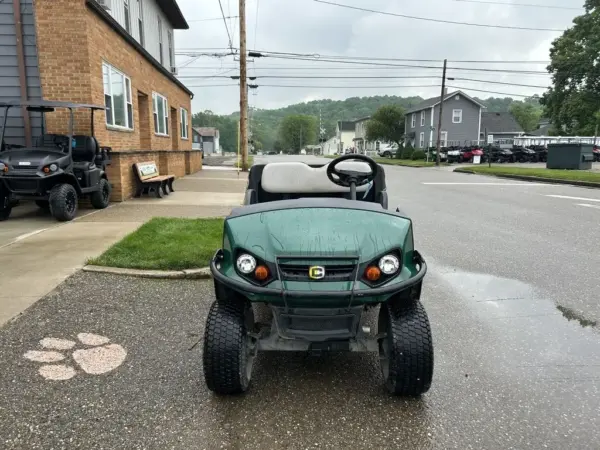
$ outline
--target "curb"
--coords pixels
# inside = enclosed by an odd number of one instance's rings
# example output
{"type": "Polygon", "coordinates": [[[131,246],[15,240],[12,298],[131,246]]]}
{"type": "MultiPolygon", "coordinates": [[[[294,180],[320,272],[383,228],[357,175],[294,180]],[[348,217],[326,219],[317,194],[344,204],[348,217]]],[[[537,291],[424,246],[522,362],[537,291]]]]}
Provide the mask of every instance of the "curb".
{"type": "Polygon", "coordinates": [[[571,185],[576,186],[594,188],[600,189],[600,183],[572,180],[556,179],[532,176],[518,175],[498,174],[486,173],[474,171],[467,169],[457,168],[452,172],[461,173],[472,174],[502,178],[513,179],[523,181],[537,182],[553,184],[571,185]]]}
{"type": "Polygon", "coordinates": [[[109,274],[144,278],[161,279],[210,279],[212,276],[208,267],[203,268],[189,269],[178,271],[146,270],[120,268],[92,265],[85,265],[82,270],[86,272],[102,273],[109,274]]]}

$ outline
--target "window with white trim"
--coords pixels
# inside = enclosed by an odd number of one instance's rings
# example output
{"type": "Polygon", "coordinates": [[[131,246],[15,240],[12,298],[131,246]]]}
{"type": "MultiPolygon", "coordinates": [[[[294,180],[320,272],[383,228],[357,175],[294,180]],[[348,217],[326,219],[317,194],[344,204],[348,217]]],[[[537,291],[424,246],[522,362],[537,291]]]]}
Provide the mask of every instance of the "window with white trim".
{"type": "Polygon", "coordinates": [[[168,103],[166,98],[160,94],[153,92],[152,96],[153,102],[154,132],[158,135],[168,136],[168,103]]]}
{"type": "Polygon", "coordinates": [[[161,65],[164,64],[163,53],[163,44],[162,21],[159,15],[158,18],[158,30],[159,50],[159,60],[161,65]]]}
{"type": "Polygon", "coordinates": [[[452,118],[452,122],[458,124],[458,123],[462,123],[462,118],[463,110],[461,109],[454,109],[453,111],[452,118]]]}
{"type": "Polygon", "coordinates": [[[422,132],[420,134],[419,144],[419,148],[424,148],[425,140],[425,134],[426,133],[422,132]]]}
{"type": "Polygon", "coordinates": [[[125,28],[128,33],[131,33],[130,9],[129,0],[123,0],[124,4],[124,14],[125,28]]]}
{"type": "Polygon", "coordinates": [[[174,58],[173,39],[172,33],[168,30],[168,43],[169,61],[170,67],[174,67],[175,65],[174,58]]]}
{"type": "Polygon", "coordinates": [[[188,119],[188,112],[185,108],[180,108],[181,122],[181,138],[184,139],[188,139],[188,130],[189,126],[188,119]]]}
{"type": "Polygon", "coordinates": [[[441,142],[441,146],[443,147],[447,147],[448,134],[447,131],[442,131],[441,134],[441,139],[440,137],[441,142]]]}
{"type": "Polygon", "coordinates": [[[108,126],[133,130],[133,111],[131,82],[130,78],[110,65],[103,62],[102,65],[104,92],[106,122],[108,126]]]}
{"type": "Polygon", "coordinates": [[[138,21],[139,43],[143,46],[145,46],[144,32],[143,17],[143,9],[142,0],[137,0],[138,4],[138,8],[139,14],[138,21]]]}
{"type": "Polygon", "coordinates": [[[413,113],[411,119],[411,128],[415,128],[416,124],[416,113],[413,113]]]}
{"type": "Polygon", "coordinates": [[[425,111],[421,111],[420,120],[420,125],[422,128],[425,124],[425,111]]]}

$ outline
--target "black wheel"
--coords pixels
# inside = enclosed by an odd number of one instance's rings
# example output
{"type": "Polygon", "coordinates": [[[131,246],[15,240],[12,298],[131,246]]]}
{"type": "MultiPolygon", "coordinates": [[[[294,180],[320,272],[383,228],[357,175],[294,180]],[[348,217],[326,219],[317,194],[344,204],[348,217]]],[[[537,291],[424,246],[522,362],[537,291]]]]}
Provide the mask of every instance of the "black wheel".
{"type": "Polygon", "coordinates": [[[11,213],[12,209],[12,203],[11,203],[9,195],[2,192],[0,192],[0,221],[3,221],[8,219],[11,213]]]}
{"type": "Polygon", "coordinates": [[[49,201],[45,200],[36,200],[35,203],[39,208],[45,210],[49,210],[49,201]]]}
{"type": "Polygon", "coordinates": [[[432,381],[434,362],[433,344],[429,320],[420,301],[408,302],[390,302],[381,305],[379,314],[378,333],[386,333],[379,343],[380,363],[387,390],[392,394],[406,396],[417,396],[427,392],[430,388],[432,381]]]}
{"type": "Polygon", "coordinates": [[[217,394],[223,395],[244,393],[248,388],[250,383],[253,363],[256,355],[256,349],[255,340],[247,334],[254,328],[254,318],[251,305],[247,302],[226,302],[220,303],[215,301],[211,306],[208,314],[204,336],[203,365],[205,381],[209,389],[217,394]]]}
{"type": "Polygon", "coordinates": [[[78,203],[78,197],[75,188],[69,184],[60,184],[53,187],[50,192],[49,202],[51,214],[59,221],[69,221],[73,219],[77,213],[78,203]]]}
{"type": "Polygon", "coordinates": [[[90,199],[92,206],[97,209],[105,209],[109,205],[110,197],[111,190],[110,185],[106,179],[102,178],[99,183],[99,190],[91,194],[90,199]]]}

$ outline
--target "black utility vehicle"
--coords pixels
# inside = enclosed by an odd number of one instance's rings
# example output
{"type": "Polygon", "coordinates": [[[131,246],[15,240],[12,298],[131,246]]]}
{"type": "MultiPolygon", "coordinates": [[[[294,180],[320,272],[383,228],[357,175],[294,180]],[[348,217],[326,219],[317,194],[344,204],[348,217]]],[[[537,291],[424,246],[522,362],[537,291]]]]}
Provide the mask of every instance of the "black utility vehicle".
{"type": "Polygon", "coordinates": [[[49,101],[25,102],[15,101],[0,104],[4,114],[0,139],[0,221],[9,218],[13,206],[21,200],[34,200],[39,207],[46,209],[59,221],[70,221],[76,216],[79,198],[89,197],[93,208],[102,209],[108,206],[111,189],[105,170],[110,161],[110,147],[100,147],[94,135],[94,111],[105,110],[105,106],[49,101]],[[10,108],[23,108],[31,112],[39,112],[42,116],[42,132],[31,147],[6,144],[4,138],[10,108]],[[47,134],[44,129],[45,115],[58,109],[68,109],[68,134],[47,134]],[[75,110],[90,110],[91,135],[74,134],[75,110]]]}

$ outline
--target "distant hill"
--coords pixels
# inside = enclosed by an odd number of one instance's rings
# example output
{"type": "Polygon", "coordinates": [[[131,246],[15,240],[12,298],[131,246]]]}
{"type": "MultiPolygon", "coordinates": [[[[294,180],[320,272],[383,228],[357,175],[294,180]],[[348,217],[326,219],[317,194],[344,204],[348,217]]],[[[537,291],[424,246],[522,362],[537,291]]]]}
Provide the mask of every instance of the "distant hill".
{"type": "MultiPolygon", "coordinates": [[[[386,96],[354,97],[339,101],[328,99],[290,105],[282,108],[269,110],[257,109],[250,111],[250,129],[253,133],[255,139],[261,142],[265,150],[271,149],[276,138],[280,121],[287,115],[303,114],[318,117],[320,112],[327,137],[334,136],[337,120],[351,120],[372,115],[380,106],[392,104],[396,104],[408,109],[424,100],[418,96],[408,97],[386,96]]],[[[214,115],[210,111],[194,114],[193,126],[214,126],[220,128],[221,144],[224,148],[230,151],[235,151],[237,144],[237,121],[240,117],[238,112],[225,116],[214,115]]],[[[491,98],[485,99],[476,99],[487,106],[489,112],[508,112],[511,104],[515,101],[511,98],[491,98]]],[[[537,103],[537,99],[527,101],[537,103]]]]}

